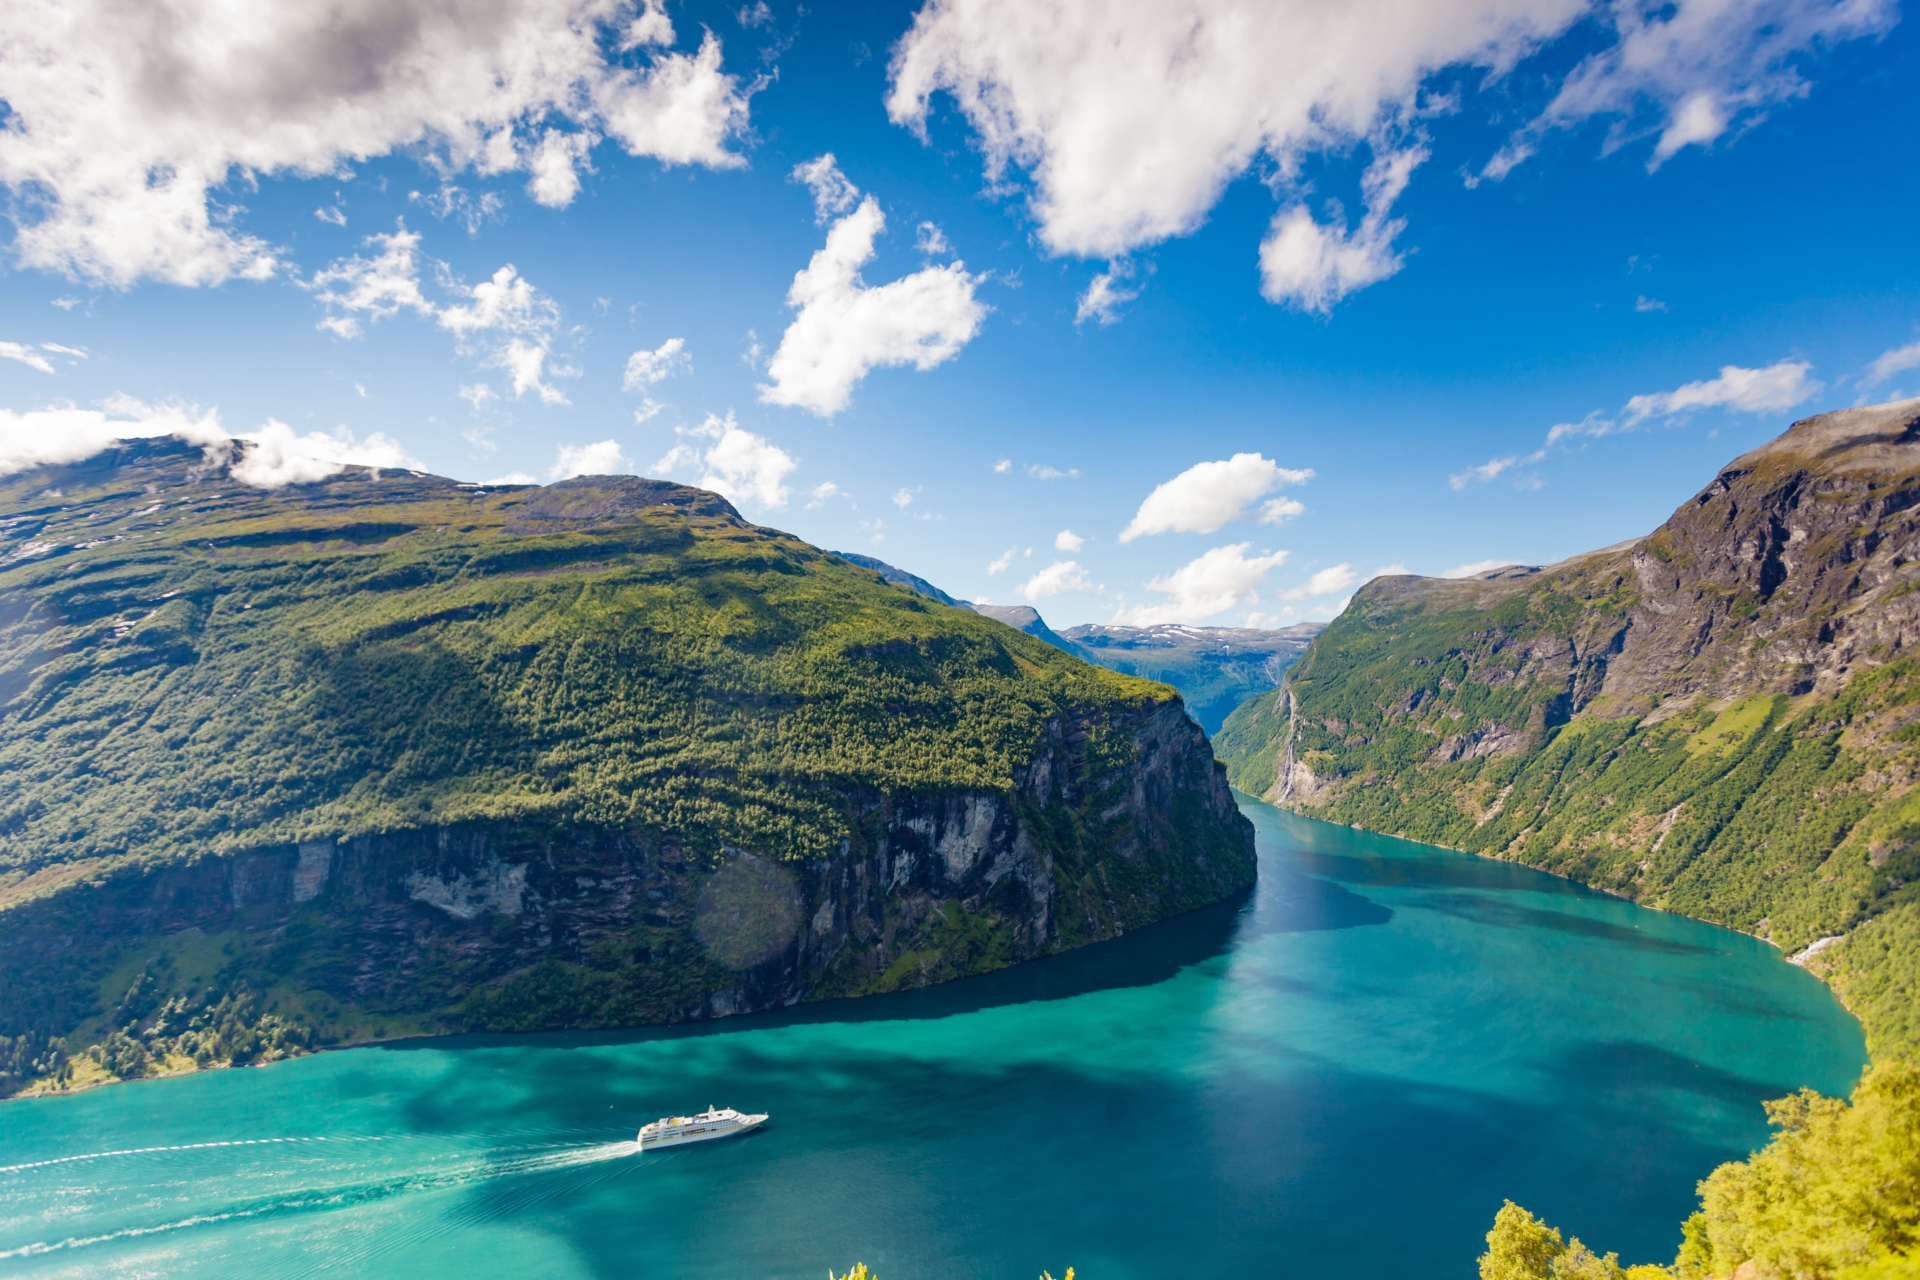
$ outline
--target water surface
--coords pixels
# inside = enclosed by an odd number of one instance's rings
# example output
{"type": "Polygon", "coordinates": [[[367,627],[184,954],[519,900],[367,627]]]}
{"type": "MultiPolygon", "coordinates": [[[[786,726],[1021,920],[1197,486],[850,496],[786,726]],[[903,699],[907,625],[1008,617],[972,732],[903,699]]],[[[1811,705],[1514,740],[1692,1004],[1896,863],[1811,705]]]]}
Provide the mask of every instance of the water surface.
{"type": "Polygon", "coordinates": [[[1470,1278],[1483,1232],[1505,1196],[1627,1260],[1670,1259],[1698,1177],[1766,1140],[1761,1101],[1803,1085],[1844,1092],[1865,1060],[1860,1032],[1821,984],[1755,939],[1627,904],[1527,869],[1305,820],[1245,801],[1260,834],[1261,882],[1244,898],[1078,953],[939,988],[668,1031],[421,1041],[0,1105],[0,1270],[30,1276],[650,1277],[806,1277],[864,1259],[887,1280],[1033,1276],[1073,1264],[1085,1280],[1205,1275],[1470,1278]],[[636,1155],[630,1138],[643,1120],[712,1103],[773,1113],[766,1130],[718,1144],[636,1155]]]}

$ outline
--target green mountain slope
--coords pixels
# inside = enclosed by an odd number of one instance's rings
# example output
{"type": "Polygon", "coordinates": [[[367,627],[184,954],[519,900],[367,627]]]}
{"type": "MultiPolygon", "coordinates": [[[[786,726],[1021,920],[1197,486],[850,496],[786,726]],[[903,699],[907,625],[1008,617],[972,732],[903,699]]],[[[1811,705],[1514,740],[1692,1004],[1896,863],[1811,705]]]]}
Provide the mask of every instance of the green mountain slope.
{"type": "Polygon", "coordinates": [[[887,581],[945,603],[973,610],[1095,665],[1172,686],[1180,693],[1190,714],[1210,736],[1218,731],[1227,715],[1254,694],[1275,687],[1289,665],[1323,627],[1319,623],[1305,623],[1282,629],[1206,627],[1166,624],[1141,627],[1106,624],[1083,624],[1055,633],[1032,606],[960,602],[926,580],[870,556],[840,552],[841,557],[878,573],[887,581]]]}
{"type": "Polygon", "coordinates": [[[1284,688],[1251,701],[1230,717],[1215,744],[1236,786],[1311,815],[1539,866],[1644,902],[1754,932],[1791,952],[1837,936],[1805,962],[1830,978],[1864,1021],[1875,1054],[1908,1055],[1920,1047],[1913,1003],[1920,979],[1920,664],[1909,654],[1920,633],[1920,400],[1814,417],[1732,464],[1649,538],[1546,568],[1502,570],[1458,582],[1395,576],[1369,583],[1294,667],[1284,688]]]}
{"type": "Polygon", "coordinates": [[[585,478],[542,489],[465,486],[436,477],[355,469],[315,484],[264,492],[235,483],[223,458],[173,440],[123,444],[86,463],[0,479],[0,938],[0,1086],[123,1076],[403,1031],[624,1025],[691,1018],[939,980],[1089,941],[1214,900],[1251,882],[1252,837],[1172,690],[1101,671],[967,611],[934,604],[785,534],[748,524],[717,494],[628,477],[585,478]]]}

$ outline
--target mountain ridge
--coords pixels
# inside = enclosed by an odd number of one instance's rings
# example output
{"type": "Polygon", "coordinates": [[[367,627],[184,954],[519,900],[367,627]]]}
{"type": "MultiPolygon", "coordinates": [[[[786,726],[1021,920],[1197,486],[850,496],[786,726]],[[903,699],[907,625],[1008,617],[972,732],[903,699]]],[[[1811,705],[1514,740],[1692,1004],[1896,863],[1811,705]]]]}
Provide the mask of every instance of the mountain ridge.
{"type": "Polygon", "coordinates": [[[1095,665],[1171,685],[1182,694],[1190,713],[1209,735],[1218,731],[1228,714],[1251,695],[1277,685],[1285,669],[1324,624],[1304,623],[1281,629],[1207,627],[1184,624],[1158,624],[1142,627],[1113,624],[1080,624],[1057,633],[1032,606],[959,601],[926,580],[871,556],[837,553],[900,586],[990,617],[1095,665]]]}
{"type": "Polygon", "coordinates": [[[0,1091],[65,1087],[406,1033],[671,1023],[938,981],[1094,941],[1237,892],[1254,876],[1251,832],[1172,690],[1089,666],[984,618],[904,592],[788,534],[750,524],[719,494],[641,477],[583,477],[546,487],[466,485],[424,474],[349,468],[315,483],[261,490],[234,478],[252,445],[126,441],[85,462],[0,477],[0,766],[14,783],[0,803],[0,1091]]]}
{"type": "Polygon", "coordinates": [[[1365,585],[1290,672],[1284,688],[1251,700],[1232,715],[1214,743],[1236,786],[1310,815],[1536,865],[1631,898],[1745,930],[1796,953],[1820,938],[1846,936],[1805,961],[1832,982],[1864,1020],[1875,1054],[1908,1054],[1920,1045],[1904,994],[1920,984],[1920,668],[1909,651],[1920,638],[1920,399],[1815,416],[1733,461],[1649,536],[1539,569],[1499,570],[1466,581],[1391,577],[1365,585]]]}

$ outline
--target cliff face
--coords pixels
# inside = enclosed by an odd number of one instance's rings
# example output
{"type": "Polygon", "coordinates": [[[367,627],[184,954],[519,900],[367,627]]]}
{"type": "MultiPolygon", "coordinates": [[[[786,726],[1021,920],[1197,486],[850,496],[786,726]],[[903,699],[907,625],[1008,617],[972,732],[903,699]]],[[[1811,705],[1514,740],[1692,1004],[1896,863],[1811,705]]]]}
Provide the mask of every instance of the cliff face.
{"type": "Polygon", "coordinates": [[[0,1086],[57,1087],[412,1032],[620,1026],[694,1019],[940,981],[1079,945],[1217,900],[1252,882],[1252,836],[1201,733],[1169,690],[1096,670],[972,613],[927,602],[782,534],[749,526],[717,495],[625,477],[492,491],[425,477],[351,474],[297,491],[249,492],[188,446],[161,441],[83,465],[1,482],[0,763],[18,783],[0,811],[0,1086]]]}
{"type": "MultiPolygon", "coordinates": [[[[1920,400],[1811,418],[1731,464],[1650,537],[1542,569],[1510,568],[1460,582],[1401,577],[1370,582],[1297,664],[1286,688],[1241,708],[1216,741],[1236,785],[1318,816],[1535,864],[1655,904],[1757,933],[1793,951],[1820,938],[1851,935],[1816,961],[1846,990],[1878,989],[1891,963],[1920,970],[1920,956],[1873,941],[1908,929],[1910,884],[1920,879],[1920,672],[1909,653],[1920,634],[1920,400]],[[1872,974],[1846,967],[1872,951],[1872,974]]],[[[1894,1024],[1869,1017],[1870,1038],[1894,1024]]]]}

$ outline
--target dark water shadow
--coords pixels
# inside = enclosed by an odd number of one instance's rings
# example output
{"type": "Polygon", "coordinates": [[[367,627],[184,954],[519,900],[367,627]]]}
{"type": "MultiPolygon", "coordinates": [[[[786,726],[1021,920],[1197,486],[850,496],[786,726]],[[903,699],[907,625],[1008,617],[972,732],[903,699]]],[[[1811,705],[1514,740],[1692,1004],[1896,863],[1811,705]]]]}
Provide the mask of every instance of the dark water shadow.
{"type": "Polygon", "coordinates": [[[1671,1091],[1691,1093],[1734,1109],[1760,1114],[1763,1102],[1790,1094],[1798,1085],[1787,1080],[1766,1080],[1704,1065],[1657,1045],[1642,1041],[1594,1039],[1569,1043],[1557,1050],[1542,1064],[1547,1072],[1576,1086],[1577,1095],[1602,1105],[1628,1106],[1655,1093],[1671,1091]]]}
{"type": "Polygon", "coordinates": [[[1232,950],[1236,936],[1253,918],[1257,885],[1208,906],[1111,939],[982,974],[914,990],[828,1000],[781,1009],[668,1026],[586,1032],[488,1033],[406,1039],[362,1048],[401,1052],[523,1044],[569,1047],[635,1043],[815,1024],[940,1019],[1018,1004],[1069,999],[1102,990],[1154,986],[1232,950]]]}
{"type": "Polygon", "coordinates": [[[1606,897],[1595,890],[1525,866],[1437,848],[1421,854],[1390,856],[1338,853],[1289,842],[1273,852],[1285,857],[1302,871],[1344,883],[1372,887],[1415,888],[1424,887],[1470,889],[1486,891],[1524,891],[1581,897],[1606,897]]]}
{"type": "Polygon", "coordinates": [[[1251,938],[1274,933],[1293,933],[1337,930],[1386,924],[1394,918],[1394,911],[1332,881],[1302,874],[1285,866],[1270,864],[1263,866],[1258,910],[1249,914],[1242,927],[1244,937],[1251,938]]]}
{"type": "Polygon", "coordinates": [[[1717,948],[1672,940],[1629,926],[1559,911],[1528,907],[1504,900],[1467,892],[1440,892],[1422,896],[1407,904],[1487,926],[1545,930],[1587,937],[1629,949],[1668,955],[1725,955],[1730,953],[1717,948]]]}

